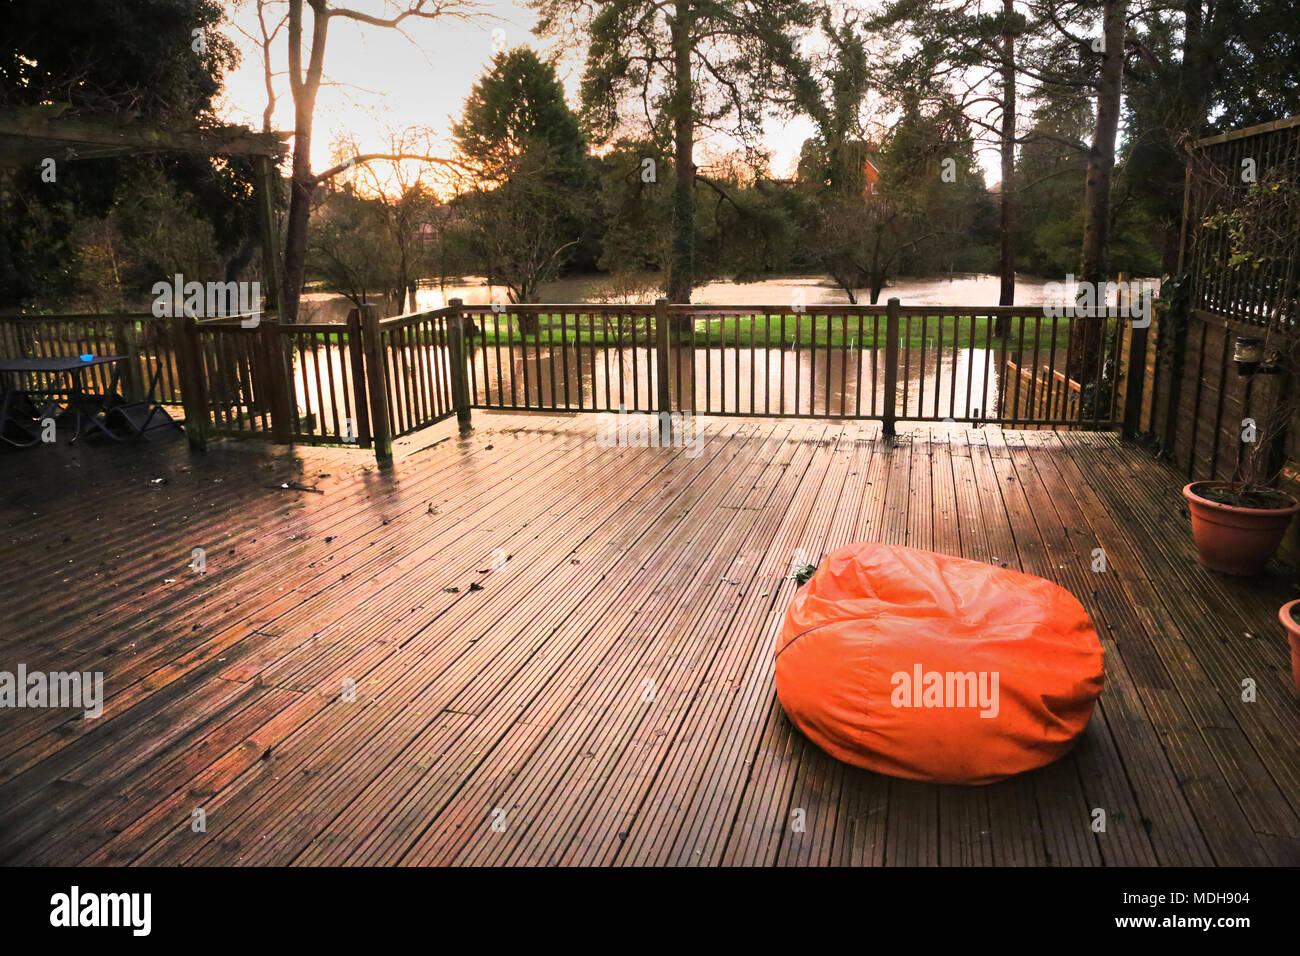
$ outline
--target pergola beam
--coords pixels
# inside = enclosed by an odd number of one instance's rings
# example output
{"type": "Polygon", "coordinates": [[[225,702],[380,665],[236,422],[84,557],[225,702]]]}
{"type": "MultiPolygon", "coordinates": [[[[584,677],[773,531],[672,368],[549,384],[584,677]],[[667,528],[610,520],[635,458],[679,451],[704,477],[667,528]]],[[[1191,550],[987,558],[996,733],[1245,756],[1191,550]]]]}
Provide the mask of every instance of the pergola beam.
{"type": "Polygon", "coordinates": [[[29,157],[43,149],[86,150],[84,158],[149,151],[180,151],[212,156],[250,156],[279,157],[287,151],[286,141],[292,134],[281,132],[257,133],[240,126],[226,126],[201,129],[165,129],[72,118],[55,118],[26,111],[0,111],[0,156],[7,162],[12,157],[29,157]]]}

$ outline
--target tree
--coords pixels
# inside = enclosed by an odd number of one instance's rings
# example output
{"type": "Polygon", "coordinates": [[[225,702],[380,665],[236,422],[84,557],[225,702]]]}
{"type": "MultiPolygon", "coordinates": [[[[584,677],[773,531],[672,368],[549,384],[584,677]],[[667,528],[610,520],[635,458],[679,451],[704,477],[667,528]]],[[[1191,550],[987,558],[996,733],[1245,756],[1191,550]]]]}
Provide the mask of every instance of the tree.
{"type": "MultiPolygon", "coordinates": [[[[0,5],[0,108],[71,118],[105,119],[148,126],[201,126],[218,122],[213,103],[225,73],[237,63],[236,49],[220,32],[225,13],[217,0],[141,0],[131,3],[83,3],[72,0],[21,0],[0,5]]],[[[0,172],[0,305],[54,302],[78,292],[77,282],[87,274],[74,260],[79,250],[102,249],[111,229],[88,241],[87,224],[104,219],[121,199],[130,199],[143,180],[160,175],[182,196],[228,261],[252,230],[252,171],[247,162],[177,154],[89,159],[58,150],[56,183],[44,183],[37,163],[0,172]]],[[[132,277],[118,271],[130,294],[132,277]]]]}
{"type": "Polygon", "coordinates": [[[1018,133],[1018,83],[1025,71],[1023,54],[1017,43],[1034,29],[1025,16],[1016,11],[1013,0],[893,0],[869,23],[872,29],[881,32],[899,51],[887,61],[886,90],[898,106],[910,99],[921,104],[936,100],[955,99],[970,121],[999,152],[1002,177],[998,194],[1000,229],[1000,305],[1014,305],[1016,258],[1017,191],[1015,181],[1016,148],[1024,141],[1018,133]]]}
{"type": "MultiPolygon", "coordinates": [[[[541,284],[557,276],[566,253],[579,243],[579,237],[560,232],[561,212],[559,196],[548,182],[543,166],[534,153],[518,161],[510,179],[492,188],[476,185],[458,197],[457,206],[468,232],[467,243],[475,260],[482,263],[490,284],[505,285],[512,303],[538,302],[541,284]]],[[[529,334],[536,331],[536,315],[521,316],[521,325],[529,334]]]]}
{"type": "MultiPolygon", "coordinates": [[[[1052,65],[1044,68],[1043,82],[1078,83],[1077,73],[1093,74],[1089,83],[1095,93],[1096,103],[1085,171],[1083,205],[1083,232],[1078,271],[1080,281],[1094,284],[1103,282],[1107,272],[1106,250],[1111,220],[1111,189],[1122,100],[1125,47],[1129,0],[1101,0],[1101,21],[1099,34],[1094,23],[1095,4],[1088,0],[1037,0],[1040,19],[1051,39],[1050,49],[1055,53],[1052,65]]],[[[1070,351],[1066,375],[1086,385],[1095,377],[1104,338],[1104,323],[1088,316],[1070,317],[1070,351]]]]}
{"type": "MultiPolygon", "coordinates": [[[[359,193],[373,202],[393,257],[392,269],[386,285],[398,314],[406,310],[415,311],[418,281],[433,264],[426,245],[426,231],[436,218],[434,212],[437,200],[427,176],[429,165],[418,161],[395,161],[386,163],[374,162],[351,167],[345,175],[359,193]]],[[[431,134],[426,130],[410,128],[389,134],[389,155],[415,155],[427,153],[431,134]]],[[[335,153],[341,156],[355,156],[361,151],[352,139],[344,139],[335,146],[335,153]]]]}
{"type": "Polygon", "coordinates": [[[694,147],[700,129],[720,130],[752,144],[761,128],[764,106],[772,101],[773,92],[791,84],[803,68],[794,46],[797,31],[811,23],[811,7],[803,0],[617,0],[592,6],[585,0],[531,0],[539,14],[538,35],[585,34],[589,44],[582,87],[583,111],[602,142],[626,133],[626,124],[636,116],[662,152],[673,156],[672,253],[669,265],[668,296],[675,302],[688,302],[696,280],[696,178],[694,147]]]}
{"type": "Polygon", "coordinates": [[[470,229],[470,242],[483,258],[490,281],[505,285],[513,302],[536,302],[541,283],[557,274],[567,256],[582,242],[595,183],[578,119],[565,102],[563,89],[552,65],[542,62],[531,49],[520,48],[496,54],[488,72],[473,87],[460,122],[453,125],[459,161],[470,175],[460,205],[470,229]]]}
{"type": "Polygon", "coordinates": [[[1294,4],[1288,0],[1256,0],[1248,5],[1229,0],[1185,0],[1173,5],[1134,8],[1127,43],[1132,54],[1126,68],[1123,162],[1128,172],[1126,186],[1163,232],[1163,272],[1170,275],[1177,271],[1187,146],[1199,137],[1300,113],[1300,39],[1295,28],[1294,4]]]}
{"type": "Polygon", "coordinates": [[[604,226],[598,263],[600,268],[616,275],[630,275],[665,271],[672,258],[672,216],[671,195],[659,186],[660,180],[671,180],[671,158],[658,150],[652,139],[627,137],[617,140],[597,161],[600,204],[599,214],[604,226]]]}
{"type": "Polygon", "coordinates": [[[446,164],[446,160],[433,157],[410,157],[394,154],[361,154],[318,174],[313,172],[310,154],[317,96],[322,82],[329,27],[334,19],[383,28],[400,28],[407,20],[434,20],[444,17],[467,19],[477,8],[477,0],[409,0],[403,5],[389,1],[385,5],[388,16],[376,15],[349,8],[330,6],[326,0],[288,0],[287,56],[290,90],[294,106],[294,129],[289,210],[286,223],[284,262],[284,322],[296,321],[305,272],[308,231],[313,193],[320,183],[354,165],[380,160],[418,159],[446,164]],[[311,11],[310,45],[304,57],[304,6],[311,11]]]}
{"type": "Polygon", "coordinates": [[[318,193],[309,234],[309,249],[315,273],[319,274],[330,288],[342,294],[358,307],[368,304],[370,292],[393,289],[396,284],[394,266],[399,256],[387,219],[386,210],[380,201],[359,196],[349,184],[341,189],[318,193]]]}
{"type": "Polygon", "coordinates": [[[466,102],[461,120],[452,126],[460,158],[466,169],[483,182],[501,183],[511,176],[520,157],[544,147],[552,174],[558,179],[567,178],[576,182],[586,176],[586,146],[577,115],[569,108],[553,65],[542,61],[533,49],[522,47],[496,53],[488,72],[476,82],[466,102]]]}
{"type": "Polygon", "coordinates": [[[1031,115],[1030,133],[1017,158],[1016,177],[1020,192],[1018,235],[1018,256],[1030,272],[1039,275],[1063,275],[1076,270],[1082,241],[1082,218],[1079,201],[1084,189],[1086,156],[1074,143],[1083,141],[1091,124],[1091,105],[1086,97],[1055,97],[1040,104],[1031,115]]]}
{"type": "Polygon", "coordinates": [[[819,134],[804,145],[800,165],[800,188],[809,195],[807,231],[817,237],[817,259],[855,304],[858,289],[868,288],[872,304],[876,303],[890,275],[902,268],[924,271],[955,252],[954,238],[971,230],[987,194],[975,160],[968,124],[958,103],[938,96],[923,108],[919,97],[907,101],[900,117],[877,152],[849,132],[862,129],[844,103],[865,96],[865,77],[854,96],[846,96],[862,49],[860,41],[843,32],[835,43],[842,51],[827,75],[841,105],[826,104],[819,112],[819,134]],[[875,183],[866,176],[868,162],[878,171],[875,183]]]}

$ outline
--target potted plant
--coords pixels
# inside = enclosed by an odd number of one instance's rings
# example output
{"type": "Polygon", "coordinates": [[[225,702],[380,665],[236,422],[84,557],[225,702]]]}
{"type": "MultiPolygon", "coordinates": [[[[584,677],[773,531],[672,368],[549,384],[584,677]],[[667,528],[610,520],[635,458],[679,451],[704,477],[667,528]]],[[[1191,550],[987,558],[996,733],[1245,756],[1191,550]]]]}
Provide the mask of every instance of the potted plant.
{"type": "Polygon", "coordinates": [[[1278,547],[1300,505],[1289,493],[1250,482],[1198,481],[1186,485],[1182,491],[1189,503],[1193,534],[1199,563],[1212,570],[1231,575],[1248,576],[1261,573],[1278,547]]]}
{"type": "Polygon", "coordinates": [[[1293,684],[1296,690],[1300,692],[1300,616],[1300,599],[1296,599],[1282,606],[1279,612],[1279,617],[1288,635],[1290,644],[1293,684]]]}
{"type": "Polygon", "coordinates": [[[1236,336],[1233,358],[1239,374],[1248,375],[1244,405],[1249,410],[1256,382],[1268,377],[1272,386],[1262,409],[1243,422],[1241,449],[1232,479],[1197,481],[1187,484],[1182,491],[1188,502],[1198,561],[1210,569],[1231,575],[1254,575],[1262,572],[1281,542],[1300,504],[1293,496],[1275,487],[1285,462],[1283,441],[1297,411],[1295,371],[1300,365],[1300,318],[1295,313],[1296,266],[1296,225],[1300,218],[1300,185],[1285,180],[1280,170],[1272,170],[1234,199],[1231,206],[1204,219],[1201,226],[1229,251],[1225,266],[1240,288],[1247,288],[1269,305],[1256,327],[1236,336]]]}

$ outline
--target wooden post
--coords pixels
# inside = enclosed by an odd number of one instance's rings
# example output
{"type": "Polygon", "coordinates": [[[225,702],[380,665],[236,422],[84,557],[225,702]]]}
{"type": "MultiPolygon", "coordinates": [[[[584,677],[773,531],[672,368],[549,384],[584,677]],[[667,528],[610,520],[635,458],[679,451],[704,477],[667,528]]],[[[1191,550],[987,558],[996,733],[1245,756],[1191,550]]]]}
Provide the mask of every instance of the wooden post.
{"type": "Polygon", "coordinates": [[[182,404],[185,416],[185,432],[191,449],[206,449],[208,418],[209,413],[203,364],[199,351],[197,331],[194,321],[187,316],[182,315],[171,318],[169,333],[172,339],[172,349],[176,359],[178,377],[180,381],[182,404]]]}
{"type": "Polygon", "coordinates": [[[472,429],[470,399],[466,355],[466,317],[462,310],[463,301],[457,297],[448,301],[453,312],[448,318],[448,342],[451,390],[453,403],[456,413],[460,435],[465,437],[472,429]]]}
{"type": "Polygon", "coordinates": [[[369,396],[369,414],[377,459],[382,465],[392,461],[392,444],[387,403],[387,380],[384,351],[381,335],[377,308],[372,305],[363,305],[359,311],[366,370],[365,378],[369,396]]]}
{"type": "Polygon", "coordinates": [[[255,160],[258,179],[258,206],[261,237],[265,306],[265,312],[274,309],[278,322],[283,316],[279,245],[276,212],[276,194],[275,187],[278,175],[270,156],[260,156],[255,160]]]}
{"type": "Polygon", "coordinates": [[[1128,353],[1128,367],[1126,371],[1125,400],[1122,436],[1128,440],[1134,439],[1140,430],[1140,421],[1142,413],[1145,381],[1146,359],[1148,344],[1148,328],[1135,326],[1130,319],[1130,333],[1128,353]]]}
{"type": "Polygon", "coordinates": [[[670,374],[670,348],[668,299],[660,297],[655,301],[656,369],[657,399],[655,408],[659,415],[661,442],[672,445],[671,427],[672,404],[670,374]]]}
{"type": "Polygon", "coordinates": [[[899,336],[899,316],[900,302],[898,298],[892,297],[887,301],[886,358],[884,379],[883,432],[886,437],[894,437],[896,433],[895,425],[896,419],[899,336]]]}
{"type": "Polygon", "coordinates": [[[138,341],[135,331],[135,320],[128,318],[116,318],[113,325],[114,348],[116,353],[126,357],[120,382],[124,397],[129,402],[142,401],[145,397],[144,381],[148,379],[147,370],[142,379],[138,341]]]}
{"type": "MultiPolygon", "coordinates": [[[[1000,422],[1004,416],[1007,374],[1007,339],[1010,331],[1011,315],[999,315],[996,328],[999,339],[997,365],[997,392],[995,410],[995,418],[1000,422]]],[[[1066,400],[1068,403],[1068,376],[1067,379],[1067,393],[1066,400]]],[[[1025,321],[1021,317],[1020,322],[1025,321]]]]}
{"type": "MultiPolygon", "coordinates": [[[[1172,453],[1175,449],[1178,412],[1181,401],[1182,384],[1186,346],[1196,303],[1192,276],[1186,273],[1188,245],[1191,238],[1189,228],[1194,201],[1199,215],[1201,202],[1193,197],[1193,180],[1192,155],[1189,151],[1185,164],[1184,193],[1177,268],[1180,279],[1187,287],[1185,294],[1186,313],[1182,318],[1180,331],[1178,318],[1169,313],[1175,320],[1167,333],[1177,336],[1168,349],[1166,367],[1168,371],[1167,406],[1160,438],[1163,449],[1172,453]]],[[[1151,431],[1156,432],[1156,410],[1153,406],[1151,431]]]]}
{"type": "Polygon", "coordinates": [[[260,155],[256,159],[259,224],[262,253],[264,296],[264,313],[274,311],[276,322],[267,322],[265,313],[258,327],[260,349],[266,374],[271,413],[273,442],[287,444],[298,429],[296,402],[292,393],[292,358],[286,362],[279,325],[283,318],[283,288],[276,211],[276,185],[279,177],[272,156],[260,155]]]}
{"type": "Polygon", "coordinates": [[[348,352],[353,390],[352,401],[356,422],[356,436],[360,448],[369,448],[373,445],[366,388],[365,362],[360,312],[354,307],[348,314],[346,323],[347,327],[348,352]]]}
{"type": "Polygon", "coordinates": [[[291,366],[287,366],[279,322],[262,322],[250,334],[257,336],[257,344],[251,352],[260,351],[270,406],[273,441],[278,444],[290,443],[298,430],[296,401],[291,397],[291,366]]]}

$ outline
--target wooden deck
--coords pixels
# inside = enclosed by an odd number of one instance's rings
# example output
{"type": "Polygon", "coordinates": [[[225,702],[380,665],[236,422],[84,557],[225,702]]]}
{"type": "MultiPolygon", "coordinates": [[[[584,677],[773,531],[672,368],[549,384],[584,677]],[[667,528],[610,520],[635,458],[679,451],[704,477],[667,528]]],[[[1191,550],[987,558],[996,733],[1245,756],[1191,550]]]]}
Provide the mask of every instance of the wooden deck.
{"type": "Polygon", "coordinates": [[[698,458],[671,449],[599,447],[594,416],[530,417],[476,413],[473,437],[458,441],[450,423],[409,439],[388,473],[362,451],[228,444],[192,457],[184,445],[39,449],[0,456],[0,579],[3,589],[0,669],[104,671],[104,716],[54,709],[0,711],[0,862],[51,864],[913,864],[1300,864],[1300,707],[1291,690],[1286,642],[1274,615],[1289,590],[1281,574],[1250,584],[1219,578],[1194,563],[1176,474],[1110,434],[923,427],[887,444],[875,423],[709,419],[698,458]],[[906,543],[1042,574],[1072,590],[1092,613],[1106,649],[1106,688],[1082,744],[1055,765],[986,788],[939,787],[877,776],[830,760],[794,731],[774,698],[771,649],[793,587],[791,560],[863,538],[906,543]],[[206,550],[206,574],[188,568],[197,547],[206,550]],[[805,810],[806,832],[790,829],[792,809],[805,810]],[[1241,701],[1244,678],[1256,681],[1256,702],[1241,701]],[[1091,829],[1094,808],[1106,810],[1105,833],[1091,829]],[[1105,549],[1107,571],[1091,570],[1096,547],[1105,549]],[[202,808],[207,831],[190,826],[202,808]]]}

